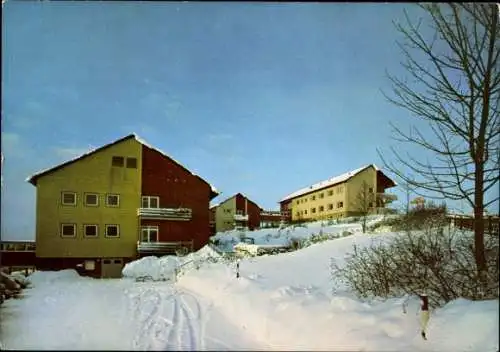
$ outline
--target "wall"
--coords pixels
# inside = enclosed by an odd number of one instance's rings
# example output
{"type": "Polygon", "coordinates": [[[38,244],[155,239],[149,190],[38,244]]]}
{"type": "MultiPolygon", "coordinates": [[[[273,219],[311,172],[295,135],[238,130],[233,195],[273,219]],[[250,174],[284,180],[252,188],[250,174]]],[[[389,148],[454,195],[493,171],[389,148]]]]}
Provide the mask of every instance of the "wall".
{"type": "Polygon", "coordinates": [[[367,182],[368,186],[373,188],[373,192],[376,192],[376,187],[377,175],[376,171],[373,167],[369,167],[352,177],[347,183],[347,206],[346,210],[347,212],[347,216],[357,215],[359,213],[358,206],[356,198],[361,190],[363,182],[367,182]]]}
{"type": "Polygon", "coordinates": [[[216,232],[221,232],[230,230],[234,228],[233,224],[234,222],[234,216],[236,209],[236,199],[237,198],[233,197],[218,205],[216,209],[216,232]]]}
{"type": "Polygon", "coordinates": [[[236,209],[244,214],[248,214],[249,218],[248,223],[248,227],[251,231],[260,227],[260,207],[240,194],[235,195],[236,201],[236,209]],[[247,200],[246,208],[245,205],[245,200],[247,200]]]}
{"type": "Polygon", "coordinates": [[[159,235],[160,241],[185,241],[194,240],[194,250],[198,249],[207,244],[210,235],[209,228],[209,216],[210,186],[198,177],[194,176],[187,170],[156,150],[143,146],[142,153],[142,187],[141,191],[143,196],[160,196],[160,208],[174,208],[183,207],[192,209],[192,217],[190,221],[172,220],[141,220],[141,225],[159,225],[159,235]]]}
{"type": "Polygon", "coordinates": [[[293,199],[291,204],[292,208],[292,221],[303,220],[308,220],[331,219],[341,217],[345,211],[346,195],[346,186],[344,182],[340,184],[334,185],[293,199]],[[343,202],[343,208],[337,208],[337,202],[341,201],[343,202]],[[329,203],[333,205],[333,209],[329,210],[328,207],[329,203]],[[320,206],[324,207],[323,213],[318,210],[320,206]],[[316,213],[312,213],[312,208],[316,209],[316,213]],[[330,191],[332,191],[333,195],[329,195],[330,191]],[[324,198],[320,198],[322,194],[324,198]]]}
{"type": "Polygon", "coordinates": [[[89,258],[112,257],[133,257],[136,253],[137,230],[138,226],[137,207],[140,202],[141,168],[141,146],[135,139],[128,139],[39,178],[37,184],[36,225],[36,257],[51,258],[66,257],[89,258]],[[131,169],[123,167],[111,167],[112,156],[137,157],[137,169],[131,169]],[[60,223],[77,223],[77,238],[61,238],[60,233],[60,223]],[[61,191],[70,191],[77,192],[77,206],[61,206],[61,191]],[[99,207],[88,207],[83,205],[84,192],[99,193],[99,207]],[[99,224],[99,236],[95,238],[83,238],[83,224],[99,224]],[[104,233],[105,224],[120,224],[120,236],[116,238],[105,238],[104,233]],[[106,207],[104,202],[106,193],[120,194],[120,206],[116,208],[106,207]]]}

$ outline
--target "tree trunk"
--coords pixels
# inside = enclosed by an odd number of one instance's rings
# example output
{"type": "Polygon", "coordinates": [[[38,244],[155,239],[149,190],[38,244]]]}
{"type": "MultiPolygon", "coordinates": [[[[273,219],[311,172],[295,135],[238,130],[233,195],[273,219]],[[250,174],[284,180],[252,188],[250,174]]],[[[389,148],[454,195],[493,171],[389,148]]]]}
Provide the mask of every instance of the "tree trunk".
{"type": "Polygon", "coordinates": [[[481,278],[487,269],[484,249],[484,218],[483,214],[484,210],[483,180],[484,174],[484,165],[480,162],[476,163],[475,178],[475,190],[474,223],[474,238],[475,260],[478,272],[481,278]]]}

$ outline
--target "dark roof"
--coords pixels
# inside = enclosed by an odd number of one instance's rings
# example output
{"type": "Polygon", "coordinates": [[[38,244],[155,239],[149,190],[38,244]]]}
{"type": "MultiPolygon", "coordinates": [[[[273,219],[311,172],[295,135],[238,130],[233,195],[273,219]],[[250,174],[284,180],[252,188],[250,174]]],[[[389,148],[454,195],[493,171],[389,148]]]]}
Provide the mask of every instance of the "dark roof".
{"type": "Polygon", "coordinates": [[[202,181],[211,187],[210,199],[215,198],[219,194],[217,190],[210,184],[199,176],[194,174],[181,164],[165,153],[156,148],[155,148],[148,144],[143,140],[135,134],[133,133],[107,144],[83,154],[75,158],[51,168],[41,171],[30,176],[26,181],[36,186],[37,182],[39,178],[47,175],[85,158],[95,154],[110,147],[125,141],[133,138],[142,145],[158,152],[181,167],[188,172],[202,181]]]}

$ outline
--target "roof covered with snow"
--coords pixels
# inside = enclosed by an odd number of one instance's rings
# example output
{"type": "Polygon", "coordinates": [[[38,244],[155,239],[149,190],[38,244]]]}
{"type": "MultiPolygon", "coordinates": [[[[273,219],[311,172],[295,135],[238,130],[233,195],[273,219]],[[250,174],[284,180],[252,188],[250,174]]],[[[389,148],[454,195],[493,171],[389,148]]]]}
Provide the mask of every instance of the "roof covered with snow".
{"type": "Polygon", "coordinates": [[[25,180],[36,186],[37,179],[64,167],[96,153],[112,146],[133,138],[142,145],[148,148],[156,151],[161,154],[165,157],[171,160],[194,176],[200,179],[211,187],[212,194],[212,198],[219,194],[217,189],[199,176],[193,173],[179,162],[159,149],[154,147],[149,144],[135,133],[133,133],[112,142],[97,148],[91,149],[85,153],[78,156],[63,163],[47,169],[38,172],[32,175],[25,180]]]}
{"type": "Polygon", "coordinates": [[[252,203],[260,209],[260,206],[251,200],[245,195],[239,192],[230,197],[212,206],[211,208],[213,208],[217,207],[234,198],[238,196],[239,195],[244,198],[249,202],[252,203]]]}
{"type": "Polygon", "coordinates": [[[362,167],[342,174],[323,181],[319,182],[307,187],[298,190],[286,196],[279,201],[280,203],[300,196],[332,186],[336,184],[342,183],[347,181],[352,177],[364,170],[372,166],[377,172],[381,172],[375,164],[370,164],[362,167]]]}

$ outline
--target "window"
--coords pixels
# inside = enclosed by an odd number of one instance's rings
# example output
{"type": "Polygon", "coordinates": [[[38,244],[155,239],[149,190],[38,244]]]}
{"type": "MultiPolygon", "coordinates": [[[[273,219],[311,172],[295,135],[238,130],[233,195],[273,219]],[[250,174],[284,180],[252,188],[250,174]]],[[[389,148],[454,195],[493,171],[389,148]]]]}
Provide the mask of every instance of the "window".
{"type": "Polygon", "coordinates": [[[296,204],[299,204],[300,202],[300,200],[298,200],[297,199],[296,204]]]}
{"type": "Polygon", "coordinates": [[[373,202],[369,202],[368,207],[371,208],[373,207],[373,202]]]}
{"type": "Polygon", "coordinates": [[[117,225],[106,225],[105,230],[105,236],[108,237],[119,237],[119,226],[117,225]]]}
{"type": "Polygon", "coordinates": [[[311,199],[313,201],[317,198],[314,196],[312,196],[311,199]]]}
{"type": "Polygon", "coordinates": [[[319,206],[319,212],[323,212],[324,210],[324,206],[319,206]]]}
{"type": "Polygon", "coordinates": [[[343,202],[341,201],[339,202],[337,202],[337,208],[343,208],[343,202]]]}
{"type": "Polygon", "coordinates": [[[306,198],[305,197],[304,202],[307,202],[309,200],[306,198]]]}
{"type": "Polygon", "coordinates": [[[120,156],[113,156],[112,159],[112,166],[119,167],[123,167],[124,165],[124,157],[120,156]]]}
{"type": "Polygon", "coordinates": [[[328,192],[328,196],[332,196],[334,192],[332,191],[334,190],[329,190],[328,192]]]}
{"type": "Polygon", "coordinates": [[[61,224],[61,237],[76,237],[76,224],[61,224]]]}
{"type": "Polygon", "coordinates": [[[111,207],[118,207],[119,205],[119,195],[113,194],[107,194],[106,197],[106,206],[111,207]]]}
{"type": "Polygon", "coordinates": [[[84,236],[87,237],[94,237],[92,238],[98,237],[98,225],[84,225],[84,236]]]}
{"type": "Polygon", "coordinates": [[[142,199],[142,207],[145,208],[159,208],[159,197],[157,196],[143,196],[142,199]]]}
{"type": "Polygon", "coordinates": [[[144,242],[158,242],[159,238],[158,237],[159,231],[158,226],[145,226],[141,228],[141,241],[144,242]]]}
{"type": "Polygon", "coordinates": [[[324,193],[320,193],[319,196],[320,199],[323,199],[324,197],[324,193]]]}
{"type": "Polygon", "coordinates": [[[129,168],[137,168],[137,158],[128,157],[126,160],[126,167],[129,168]]]}
{"type": "Polygon", "coordinates": [[[87,260],[84,262],[84,266],[85,270],[91,271],[95,270],[95,261],[93,260],[87,260]]]}
{"type": "Polygon", "coordinates": [[[343,192],[343,187],[339,187],[338,189],[337,187],[337,194],[339,194],[343,192]]]}
{"type": "Polygon", "coordinates": [[[373,193],[373,189],[371,186],[368,191],[369,193],[373,193]]]}
{"type": "Polygon", "coordinates": [[[61,203],[64,205],[76,205],[76,193],[74,192],[62,192],[61,199],[61,203]]]}
{"type": "Polygon", "coordinates": [[[86,193],[85,196],[85,205],[88,206],[98,206],[99,197],[98,194],[92,193],[86,193]]]}
{"type": "Polygon", "coordinates": [[[328,210],[333,210],[333,204],[328,204],[328,210]]]}
{"type": "Polygon", "coordinates": [[[307,214],[307,210],[304,210],[304,214],[308,215],[307,214]]]}
{"type": "Polygon", "coordinates": [[[316,208],[311,208],[311,213],[316,213],[316,208]]]}
{"type": "Polygon", "coordinates": [[[296,212],[296,215],[297,217],[300,216],[300,212],[296,212]]]}

